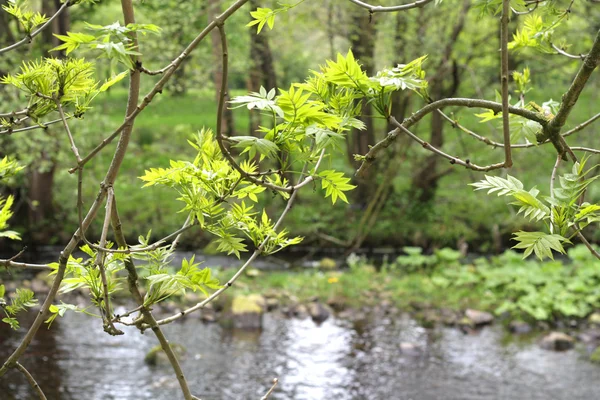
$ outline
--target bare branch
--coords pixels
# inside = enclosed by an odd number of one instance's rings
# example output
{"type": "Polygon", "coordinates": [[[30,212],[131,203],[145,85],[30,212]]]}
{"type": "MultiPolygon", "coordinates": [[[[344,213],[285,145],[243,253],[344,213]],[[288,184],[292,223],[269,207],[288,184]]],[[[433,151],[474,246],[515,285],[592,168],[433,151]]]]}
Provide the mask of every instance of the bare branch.
{"type": "Polygon", "coordinates": [[[421,139],[416,135],[399,123],[394,117],[390,117],[390,122],[398,128],[401,131],[405,133],[414,140],[418,142],[424,148],[440,156],[449,160],[451,164],[457,164],[476,171],[489,171],[502,168],[504,167],[504,163],[493,164],[486,166],[480,166],[471,163],[469,159],[463,160],[448,154],[435,147],[421,139]]]}
{"type": "Polygon", "coordinates": [[[30,385],[37,394],[40,400],[47,400],[47,399],[41,388],[34,378],[25,367],[21,364],[17,362],[15,366],[25,377],[30,385]]]}
{"type": "MultiPolygon", "coordinates": [[[[405,128],[408,128],[415,124],[428,114],[438,109],[448,106],[461,106],[471,108],[482,108],[489,109],[495,112],[502,112],[502,104],[495,102],[484,100],[464,98],[448,98],[433,102],[425,106],[403,121],[401,125],[405,128]]],[[[396,128],[387,134],[385,138],[374,145],[365,156],[363,163],[357,171],[356,175],[362,174],[375,160],[379,152],[390,146],[400,133],[402,129],[396,128]]],[[[548,121],[545,116],[540,113],[535,112],[521,108],[510,106],[508,108],[509,113],[521,116],[528,119],[539,123],[543,126],[547,125],[548,121]]]]}
{"type": "Polygon", "coordinates": [[[375,6],[359,0],[348,0],[351,2],[361,7],[367,9],[371,13],[387,12],[391,12],[402,11],[415,8],[420,8],[433,1],[434,0],[418,0],[412,3],[402,5],[392,6],[375,6]]]}
{"type": "Polygon", "coordinates": [[[582,54],[578,55],[571,54],[565,51],[554,44],[552,43],[551,45],[554,50],[556,50],[559,55],[562,55],[572,59],[575,59],[584,60],[587,55],[586,54],[582,54]]]}
{"type": "Polygon", "coordinates": [[[503,134],[505,155],[505,167],[510,168],[513,164],[511,155],[510,136],[510,131],[509,114],[508,110],[509,106],[508,79],[508,28],[510,9],[510,0],[503,0],[502,6],[501,25],[501,86],[503,134]]]}
{"type": "Polygon", "coordinates": [[[269,397],[275,389],[278,383],[278,379],[276,378],[274,378],[273,381],[273,383],[271,387],[265,395],[265,396],[262,397],[261,400],[268,400],[269,397]]]}

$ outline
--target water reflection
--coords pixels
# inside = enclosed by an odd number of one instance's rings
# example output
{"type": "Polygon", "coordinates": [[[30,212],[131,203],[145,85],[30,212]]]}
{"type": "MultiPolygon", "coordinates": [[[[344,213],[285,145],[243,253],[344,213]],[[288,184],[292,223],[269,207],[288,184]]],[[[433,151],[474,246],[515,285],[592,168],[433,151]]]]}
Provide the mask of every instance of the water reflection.
{"type": "MultiPolygon", "coordinates": [[[[555,353],[542,350],[534,343],[501,345],[501,328],[485,329],[475,335],[465,335],[454,329],[425,330],[407,316],[371,316],[353,323],[331,319],[318,326],[310,320],[286,320],[273,313],[266,316],[263,332],[226,331],[216,324],[206,326],[194,318],[165,327],[168,337],[187,348],[182,364],[194,393],[204,400],[259,399],[264,395],[274,377],[279,377],[280,383],[271,400],[332,400],[397,399],[402,400],[467,399],[596,399],[600,391],[599,368],[587,362],[578,352],[555,353]]],[[[150,331],[142,335],[134,329],[126,329],[125,336],[111,337],[103,332],[99,321],[80,315],[69,314],[49,331],[41,330],[23,361],[39,381],[50,399],[68,400],[95,399],[131,400],[144,399],[162,400],[180,398],[178,385],[168,365],[148,366],[142,362],[146,352],[157,343],[150,331]]],[[[12,373],[0,380],[0,399],[5,400],[30,399],[35,397],[19,374],[12,373]]],[[[0,356],[4,359],[22,336],[0,327],[0,356]]]]}

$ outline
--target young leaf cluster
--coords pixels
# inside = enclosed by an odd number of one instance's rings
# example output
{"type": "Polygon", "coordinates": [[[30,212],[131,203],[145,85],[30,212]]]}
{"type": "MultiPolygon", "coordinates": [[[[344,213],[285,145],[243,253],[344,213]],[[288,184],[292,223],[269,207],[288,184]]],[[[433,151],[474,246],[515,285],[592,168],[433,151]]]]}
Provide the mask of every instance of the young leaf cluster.
{"type": "Polygon", "coordinates": [[[15,291],[14,295],[11,299],[10,305],[3,299],[6,292],[4,285],[0,285],[0,308],[2,308],[6,317],[2,318],[2,322],[9,324],[12,329],[17,330],[19,327],[19,323],[15,316],[22,311],[26,311],[37,304],[37,299],[34,298],[34,294],[31,290],[18,288],[15,291]]]}
{"type": "Polygon", "coordinates": [[[562,174],[559,178],[559,186],[555,187],[551,196],[540,196],[538,191],[535,187],[527,191],[519,180],[509,175],[505,179],[500,177],[486,176],[484,180],[471,184],[478,190],[487,190],[489,194],[495,193],[499,196],[508,196],[513,198],[511,204],[519,207],[518,213],[533,222],[543,221],[549,232],[515,232],[514,240],[518,242],[513,248],[523,249],[525,258],[533,252],[540,260],[547,257],[553,259],[553,251],[565,254],[563,245],[571,243],[570,239],[589,224],[600,221],[600,205],[581,202],[582,196],[587,188],[598,176],[587,177],[593,168],[585,169],[588,158],[584,158],[580,162],[576,162],[569,173],[562,174]]]}
{"type": "Polygon", "coordinates": [[[130,24],[123,26],[118,22],[105,26],[90,24],[85,24],[90,33],[67,32],[67,35],[54,35],[64,43],[54,48],[53,51],[65,50],[67,56],[73,51],[83,46],[88,49],[96,50],[100,53],[100,57],[111,59],[113,71],[117,63],[123,64],[129,69],[135,69],[131,57],[141,55],[136,49],[134,44],[130,36],[131,33],[149,34],[160,34],[161,30],[158,26],[151,24],[130,24]]]}
{"type": "MultiPolygon", "coordinates": [[[[177,191],[179,198],[184,204],[182,211],[190,214],[202,229],[216,236],[215,242],[219,250],[240,257],[241,253],[248,250],[244,240],[249,239],[257,248],[266,237],[263,232],[267,227],[259,221],[253,204],[258,202],[258,195],[265,191],[265,187],[254,183],[247,179],[225,159],[211,130],[203,130],[198,135],[195,142],[189,142],[198,152],[194,161],[171,161],[170,168],[154,168],[147,170],[140,179],[146,182],[145,186],[156,185],[167,186],[177,191]]],[[[238,137],[237,145],[246,146],[243,151],[249,153],[252,157],[257,153],[269,157],[273,143],[267,140],[250,137],[238,137]]],[[[283,230],[277,234],[268,235],[269,240],[263,251],[268,254],[292,244],[297,243],[300,239],[289,239],[283,230]]],[[[241,162],[240,167],[245,174],[257,174],[257,166],[253,160],[241,162]]],[[[274,177],[280,174],[264,174],[264,179],[275,184],[287,183],[274,177]]]]}

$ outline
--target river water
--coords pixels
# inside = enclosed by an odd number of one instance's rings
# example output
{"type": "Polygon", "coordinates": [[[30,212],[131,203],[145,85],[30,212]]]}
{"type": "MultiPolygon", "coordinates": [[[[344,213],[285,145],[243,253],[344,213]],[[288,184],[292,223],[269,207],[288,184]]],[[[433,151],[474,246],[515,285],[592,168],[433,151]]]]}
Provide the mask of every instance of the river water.
{"type": "MultiPolygon", "coordinates": [[[[286,319],[277,313],[266,314],[262,332],[234,331],[225,329],[216,324],[204,324],[193,316],[164,328],[170,340],[184,346],[186,350],[182,363],[193,393],[204,400],[258,400],[264,395],[274,377],[278,377],[280,383],[270,399],[279,400],[383,400],[556,399],[600,399],[600,367],[590,363],[579,350],[558,353],[542,350],[534,339],[518,342],[506,341],[501,327],[489,327],[469,336],[453,328],[424,329],[408,316],[377,316],[356,322],[331,318],[319,326],[310,320],[286,319]],[[415,347],[411,349],[401,343],[410,343],[415,347]]],[[[42,329],[21,361],[38,380],[50,400],[126,400],[141,399],[168,400],[181,398],[169,365],[148,366],[144,362],[144,356],[157,342],[150,331],[142,335],[134,329],[125,329],[125,336],[113,337],[103,333],[100,320],[72,313],[55,323],[50,330],[42,329]]],[[[35,399],[25,381],[17,372],[12,371],[0,380],[0,400],[35,399]]],[[[13,333],[4,326],[0,330],[0,360],[4,360],[24,332],[13,333]]]]}

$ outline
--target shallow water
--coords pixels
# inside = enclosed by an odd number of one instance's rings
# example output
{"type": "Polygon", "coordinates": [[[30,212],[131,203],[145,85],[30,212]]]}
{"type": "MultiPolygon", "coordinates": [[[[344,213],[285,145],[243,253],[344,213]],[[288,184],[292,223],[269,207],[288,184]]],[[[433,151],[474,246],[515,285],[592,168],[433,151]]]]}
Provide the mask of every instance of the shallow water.
{"type": "MultiPolygon", "coordinates": [[[[181,343],[187,350],[182,362],[193,393],[204,400],[261,399],[275,376],[281,381],[270,400],[326,400],[391,399],[408,400],[461,399],[596,399],[600,397],[600,367],[590,363],[576,350],[558,353],[543,350],[533,341],[502,345],[503,333],[500,327],[486,328],[474,335],[466,335],[453,328],[424,329],[407,316],[375,317],[370,321],[352,322],[331,319],[318,326],[310,320],[287,320],[274,313],[265,316],[263,332],[226,331],[216,324],[205,325],[193,317],[164,328],[172,343],[181,343]],[[420,347],[420,354],[402,354],[401,342],[409,342],[420,347]]],[[[99,321],[82,315],[68,314],[48,331],[43,329],[21,361],[38,380],[49,399],[72,400],[90,399],[115,400],[146,399],[166,400],[182,398],[168,364],[152,367],[145,364],[142,358],[157,342],[150,331],[142,335],[134,329],[126,329],[125,336],[111,337],[103,332],[99,321]]],[[[33,394],[18,372],[11,372],[0,380],[0,400],[33,399],[33,394]]],[[[4,360],[23,333],[13,334],[3,326],[0,331],[0,359],[4,360]]]]}

